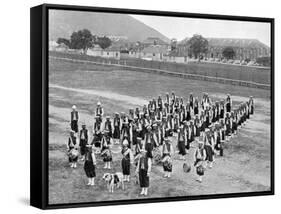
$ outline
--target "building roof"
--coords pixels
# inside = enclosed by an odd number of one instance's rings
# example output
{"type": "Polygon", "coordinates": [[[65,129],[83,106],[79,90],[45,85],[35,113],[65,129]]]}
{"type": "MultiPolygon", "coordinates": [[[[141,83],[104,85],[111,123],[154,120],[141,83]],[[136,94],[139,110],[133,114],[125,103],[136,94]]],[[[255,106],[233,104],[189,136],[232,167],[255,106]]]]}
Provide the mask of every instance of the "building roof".
{"type": "Polygon", "coordinates": [[[118,46],[111,46],[107,48],[106,47],[105,51],[120,51],[120,47],[118,46]]]}
{"type": "Polygon", "coordinates": [[[142,52],[147,53],[155,53],[155,54],[157,53],[168,54],[169,52],[167,48],[159,45],[152,45],[148,47],[147,47],[142,50],[142,52]]]}
{"type": "Polygon", "coordinates": [[[68,46],[66,44],[62,43],[59,44],[55,47],[58,48],[68,48],[68,46]]]}
{"type": "Polygon", "coordinates": [[[146,38],[142,43],[145,44],[154,45],[156,42],[156,45],[165,45],[169,44],[165,42],[164,41],[157,37],[150,37],[146,38]]]}
{"type": "MultiPolygon", "coordinates": [[[[251,39],[233,38],[205,38],[208,40],[209,46],[220,47],[224,47],[228,46],[233,47],[252,48],[270,48],[258,40],[256,39],[251,39]]],[[[179,42],[180,45],[186,44],[186,43],[190,38],[188,37],[179,42]]]]}
{"type": "Polygon", "coordinates": [[[92,47],[88,49],[90,49],[94,51],[100,51],[103,49],[97,44],[96,44],[92,47]]]}
{"type": "Polygon", "coordinates": [[[219,46],[224,47],[228,46],[233,47],[253,48],[269,48],[264,44],[259,41],[260,40],[254,39],[247,39],[221,38],[207,38],[208,42],[209,42],[209,46],[219,46]]]}

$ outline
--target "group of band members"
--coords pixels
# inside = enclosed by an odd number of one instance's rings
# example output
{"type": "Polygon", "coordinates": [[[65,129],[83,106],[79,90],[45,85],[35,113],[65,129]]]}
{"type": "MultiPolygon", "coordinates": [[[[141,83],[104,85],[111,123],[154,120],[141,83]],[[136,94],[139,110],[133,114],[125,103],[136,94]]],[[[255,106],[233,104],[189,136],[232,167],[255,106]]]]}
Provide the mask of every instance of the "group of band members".
{"type": "Polygon", "coordinates": [[[232,100],[229,93],[226,98],[227,99],[213,102],[207,93],[204,93],[201,101],[191,93],[187,102],[185,104],[182,97],[177,97],[173,91],[170,96],[168,92],[163,100],[161,96],[156,99],[152,99],[149,103],[142,108],[130,109],[128,114],[116,112],[112,121],[109,116],[104,117],[104,110],[99,101],[95,112],[95,120],[93,126],[93,136],[90,142],[85,123],[82,124],[82,128],[78,134],[78,123],[79,115],[75,105],[72,107],[71,118],[71,130],[68,142],[69,160],[70,166],[76,168],[77,166],[78,157],[73,154],[73,159],[71,154],[77,152],[80,146],[81,160],[85,161],[84,168],[89,181],[88,185],[94,185],[95,169],[96,161],[95,154],[100,154],[105,164],[104,169],[110,169],[112,160],[111,145],[121,143],[122,147],[121,153],[123,157],[121,163],[122,168],[125,181],[130,181],[130,170],[132,163],[135,163],[136,171],[138,177],[142,195],[147,195],[149,184],[149,176],[151,169],[152,161],[163,163],[164,177],[171,177],[172,168],[173,146],[169,137],[177,136],[177,147],[180,159],[185,160],[185,156],[189,153],[191,143],[196,142],[197,147],[194,156],[194,164],[198,177],[197,181],[202,182],[202,179],[206,165],[211,169],[214,161],[215,155],[223,156],[224,143],[237,134],[237,130],[241,128],[254,112],[254,103],[252,95],[247,102],[243,102],[234,109],[232,104],[232,100]],[[79,137],[79,147],[77,143],[79,137]]]}

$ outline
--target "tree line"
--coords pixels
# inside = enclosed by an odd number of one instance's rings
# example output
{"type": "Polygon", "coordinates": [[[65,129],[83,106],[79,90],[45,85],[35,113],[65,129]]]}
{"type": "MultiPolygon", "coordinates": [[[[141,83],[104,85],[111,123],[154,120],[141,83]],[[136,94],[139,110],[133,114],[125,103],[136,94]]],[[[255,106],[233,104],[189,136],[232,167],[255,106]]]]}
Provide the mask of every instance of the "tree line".
{"type": "Polygon", "coordinates": [[[109,38],[105,36],[101,36],[93,35],[92,34],[88,29],[84,29],[82,30],[76,31],[71,34],[70,39],[62,38],[58,38],[57,41],[58,44],[64,44],[70,48],[73,49],[82,49],[85,54],[87,50],[95,45],[99,45],[102,49],[105,49],[111,46],[112,42],[109,38]]]}

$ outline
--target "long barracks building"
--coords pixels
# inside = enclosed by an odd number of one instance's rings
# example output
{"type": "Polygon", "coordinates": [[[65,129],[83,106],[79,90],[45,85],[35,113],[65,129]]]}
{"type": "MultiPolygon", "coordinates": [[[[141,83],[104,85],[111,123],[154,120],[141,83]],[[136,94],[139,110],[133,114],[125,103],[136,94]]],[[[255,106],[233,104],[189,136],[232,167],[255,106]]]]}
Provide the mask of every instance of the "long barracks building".
{"type": "MultiPolygon", "coordinates": [[[[226,38],[207,38],[208,42],[208,47],[209,45],[208,51],[205,57],[210,58],[223,58],[222,54],[223,50],[227,47],[231,47],[235,50],[235,55],[234,59],[237,60],[243,60],[247,59],[254,60],[259,57],[270,56],[270,48],[258,40],[256,39],[248,39],[226,38]]],[[[185,38],[185,39],[179,42],[178,45],[179,50],[187,55],[188,55],[188,52],[186,44],[189,38],[185,38]]]]}

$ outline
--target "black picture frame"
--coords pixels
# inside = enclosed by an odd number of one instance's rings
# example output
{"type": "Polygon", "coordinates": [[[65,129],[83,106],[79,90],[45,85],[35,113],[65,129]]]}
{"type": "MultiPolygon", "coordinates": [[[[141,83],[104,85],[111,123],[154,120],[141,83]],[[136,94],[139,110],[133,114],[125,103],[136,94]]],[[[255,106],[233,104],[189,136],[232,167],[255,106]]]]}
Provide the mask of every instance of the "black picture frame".
{"type": "Polygon", "coordinates": [[[222,198],[255,196],[270,195],[274,195],[274,18],[249,17],[243,16],[233,16],[189,13],[158,11],[139,10],[115,8],[92,7],[67,5],[43,4],[30,9],[30,48],[31,52],[30,59],[31,71],[30,78],[31,82],[30,87],[31,106],[30,113],[31,116],[30,121],[31,126],[30,129],[30,149],[30,204],[35,207],[42,209],[71,208],[78,207],[133,204],[180,201],[196,200],[222,198]],[[52,205],[48,203],[48,10],[55,9],[79,11],[108,12],[113,13],[149,15],[177,17],[202,18],[222,20],[250,21],[257,22],[265,22],[271,24],[271,116],[271,191],[240,193],[204,195],[180,197],[154,198],[133,200],[107,201],[99,202],[67,204],[56,204],[52,205]]]}

